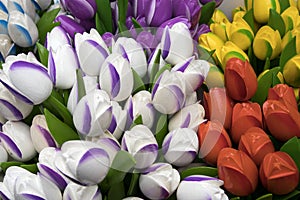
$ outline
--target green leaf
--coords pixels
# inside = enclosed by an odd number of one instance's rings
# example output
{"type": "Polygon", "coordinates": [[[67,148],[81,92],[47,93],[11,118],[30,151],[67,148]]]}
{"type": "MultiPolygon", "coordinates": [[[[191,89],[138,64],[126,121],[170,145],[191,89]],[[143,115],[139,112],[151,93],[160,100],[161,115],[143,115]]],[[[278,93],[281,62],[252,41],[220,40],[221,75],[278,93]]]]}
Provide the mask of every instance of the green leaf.
{"type": "Polygon", "coordinates": [[[265,61],[264,70],[263,68],[264,71],[270,68],[270,59],[268,56],[265,61]]]}
{"type": "Polygon", "coordinates": [[[42,44],[44,44],[46,37],[47,33],[51,31],[54,27],[59,25],[61,23],[57,22],[54,23],[54,19],[55,19],[60,10],[60,8],[56,8],[48,12],[45,12],[39,20],[36,25],[37,25],[39,36],[39,42],[42,44]]]}
{"type": "Polygon", "coordinates": [[[0,165],[1,169],[5,172],[9,167],[14,166],[19,166],[23,164],[24,164],[24,163],[16,161],[10,161],[6,162],[2,162],[0,165]]]}
{"type": "Polygon", "coordinates": [[[78,92],[77,90],[78,96],[78,101],[83,97],[86,95],[85,84],[84,85],[83,75],[81,70],[77,69],[76,72],[77,86],[78,92]]]}
{"type": "Polygon", "coordinates": [[[288,61],[290,59],[296,55],[297,55],[296,44],[296,37],[293,37],[288,43],[284,49],[282,51],[280,57],[279,65],[281,68],[281,70],[282,72],[285,65],[288,61]]]}
{"type": "Polygon", "coordinates": [[[269,11],[269,15],[268,26],[269,26],[275,30],[278,30],[282,38],[285,34],[285,30],[286,30],[284,21],[279,13],[278,14],[275,10],[271,9],[269,11]]]}
{"type": "Polygon", "coordinates": [[[121,200],[126,197],[125,192],[124,184],[123,182],[119,182],[115,184],[110,187],[107,198],[109,200],[121,200]]]}
{"type": "Polygon", "coordinates": [[[288,200],[299,199],[300,193],[300,191],[298,190],[294,190],[294,191],[288,194],[284,195],[273,195],[274,199],[273,197],[273,200],[288,200]]]}
{"type": "Polygon", "coordinates": [[[130,127],[130,129],[135,126],[141,124],[143,124],[142,115],[139,115],[132,123],[130,127]]]}
{"type": "Polygon", "coordinates": [[[209,62],[214,65],[216,65],[216,64],[213,57],[211,56],[214,54],[215,50],[213,50],[210,52],[205,49],[200,45],[198,45],[197,48],[198,49],[199,59],[205,60],[209,62]]]}
{"type": "Polygon", "coordinates": [[[135,28],[136,29],[140,29],[141,31],[142,27],[136,19],[132,17],[131,19],[133,24],[135,28]]]}
{"type": "Polygon", "coordinates": [[[102,22],[103,25],[105,30],[112,33],[113,31],[112,10],[111,12],[110,0],[96,0],[97,8],[98,19],[102,22]]]}
{"type": "Polygon", "coordinates": [[[253,9],[250,9],[250,11],[249,9],[243,17],[244,20],[248,23],[251,28],[253,32],[254,33],[258,32],[257,31],[255,27],[255,23],[253,9]]]}
{"type": "Polygon", "coordinates": [[[31,172],[32,173],[36,174],[38,171],[38,169],[37,164],[24,164],[20,165],[20,167],[25,169],[31,172]]]}
{"type": "Polygon", "coordinates": [[[117,183],[121,183],[124,179],[126,174],[135,166],[136,162],[134,158],[127,152],[122,150],[121,150],[119,151],[118,151],[112,163],[108,173],[105,179],[107,179],[106,180],[110,187],[111,186],[117,183]]]}
{"type": "Polygon", "coordinates": [[[199,24],[208,24],[213,15],[216,5],[217,4],[213,1],[212,1],[208,3],[206,3],[206,4],[202,6],[201,11],[201,15],[199,20],[199,24]]]}
{"type": "Polygon", "coordinates": [[[150,86],[151,89],[154,82],[154,78],[157,73],[159,69],[159,66],[161,54],[161,49],[159,49],[156,56],[154,60],[154,63],[151,70],[150,77],[150,83],[151,85],[150,84],[151,88],[150,86]]]}
{"type": "Polygon", "coordinates": [[[103,33],[107,32],[105,28],[105,26],[101,20],[99,15],[97,12],[95,16],[95,21],[96,29],[100,35],[105,34],[103,33]]]}
{"type": "Polygon", "coordinates": [[[285,152],[291,156],[291,157],[295,162],[297,166],[299,171],[300,171],[300,156],[299,158],[300,152],[300,140],[295,136],[287,141],[280,149],[280,151],[285,152]]]}
{"type": "Polygon", "coordinates": [[[269,194],[266,194],[262,196],[261,196],[255,200],[272,200],[273,195],[271,193],[267,193],[269,194]]]}
{"type": "Polygon", "coordinates": [[[145,84],[144,83],[142,79],[137,73],[134,69],[132,69],[133,77],[134,77],[134,81],[133,94],[134,94],[142,90],[146,90],[145,84]]]}
{"type": "Polygon", "coordinates": [[[206,175],[212,177],[216,177],[218,175],[218,171],[217,168],[204,166],[199,166],[201,167],[195,167],[189,168],[185,170],[180,173],[181,179],[185,179],[184,178],[189,176],[192,175],[206,175]]]}
{"type": "Polygon", "coordinates": [[[156,139],[159,147],[161,147],[164,139],[168,132],[168,116],[165,114],[161,114],[158,119],[157,124],[156,122],[155,135],[156,139]]]}
{"type": "Polygon", "coordinates": [[[77,133],[70,127],[66,124],[64,123],[60,120],[54,115],[49,111],[46,109],[44,109],[44,114],[46,119],[47,125],[49,129],[51,134],[58,144],[61,145],[65,142],[71,140],[76,140],[80,139],[77,133]]]}
{"type": "Polygon", "coordinates": [[[132,174],[129,188],[127,192],[127,196],[133,196],[138,189],[139,187],[139,179],[140,175],[139,173],[135,173],[133,172],[132,174]]]}
{"type": "Polygon", "coordinates": [[[49,51],[42,45],[38,42],[36,43],[39,57],[42,64],[47,67],[48,63],[48,57],[49,51]]]}
{"type": "Polygon", "coordinates": [[[128,4],[128,0],[118,0],[117,2],[118,6],[119,16],[118,21],[123,24],[125,25],[126,23],[126,17],[128,4]]]}
{"type": "Polygon", "coordinates": [[[281,13],[289,7],[290,7],[290,3],[289,0],[281,0],[279,1],[280,7],[280,13],[281,13]]]}

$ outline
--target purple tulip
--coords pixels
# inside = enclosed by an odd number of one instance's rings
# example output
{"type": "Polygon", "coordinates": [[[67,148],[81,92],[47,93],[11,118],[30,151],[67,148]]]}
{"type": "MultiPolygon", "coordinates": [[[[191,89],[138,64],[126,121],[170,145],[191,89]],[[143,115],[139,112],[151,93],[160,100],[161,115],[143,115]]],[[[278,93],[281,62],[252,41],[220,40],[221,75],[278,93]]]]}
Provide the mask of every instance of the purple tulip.
{"type": "Polygon", "coordinates": [[[68,10],[74,16],[79,19],[89,19],[93,18],[97,10],[97,6],[95,0],[64,0],[64,5],[67,11],[68,10]]]}
{"type": "Polygon", "coordinates": [[[140,43],[147,52],[149,56],[153,51],[154,51],[157,46],[159,41],[158,42],[157,37],[150,32],[148,31],[143,31],[139,33],[136,39],[137,42],[140,43]]]}
{"type": "Polygon", "coordinates": [[[70,37],[74,39],[75,34],[77,33],[81,33],[85,32],[85,30],[83,26],[82,26],[77,22],[69,16],[65,15],[60,15],[54,20],[60,22],[60,26],[68,33],[70,37]]]}
{"type": "Polygon", "coordinates": [[[90,19],[79,19],[75,18],[75,22],[76,20],[81,26],[85,28],[85,30],[89,30],[96,27],[94,18],[90,19]]]}
{"type": "Polygon", "coordinates": [[[199,38],[201,34],[202,34],[206,33],[211,32],[211,31],[208,25],[206,24],[200,24],[202,25],[198,25],[192,30],[191,31],[192,36],[195,41],[198,41],[199,38]]]}
{"type": "Polygon", "coordinates": [[[109,32],[105,32],[102,36],[102,38],[105,43],[107,47],[112,47],[114,39],[114,35],[113,34],[109,32]]]}
{"type": "Polygon", "coordinates": [[[133,10],[133,16],[136,17],[145,17],[145,14],[148,12],[152,2],[154,1],[152,0],[133,0],[131,1],[133,10]]]}
{"type": "Polygon", "coordinates": [[[200,2],[202,5],[206,5],[205,4],[213,1],[216,2],[216,7],[220,6],[220,4],[224,1],[222,0],[200,0],[200,2]]]}
{"type": "Polygon", "coordinates": [[[148,25],[157,27],[158,26],[159,26],[164,22],[168,20],[172,17],[172,1],[170,0],[153,0],[148,8],[149,10],[146,15],[147,23],[148,25]]]}
{"type": "Polygon", "coordinates": [[[172,0],[173,12],[173,16],[183,16],[185,17],[191,22],[192,26],[193,27],[197,25],[200,17],[200,13],[201,5],[200,5],[198,0],[172,0]]]}

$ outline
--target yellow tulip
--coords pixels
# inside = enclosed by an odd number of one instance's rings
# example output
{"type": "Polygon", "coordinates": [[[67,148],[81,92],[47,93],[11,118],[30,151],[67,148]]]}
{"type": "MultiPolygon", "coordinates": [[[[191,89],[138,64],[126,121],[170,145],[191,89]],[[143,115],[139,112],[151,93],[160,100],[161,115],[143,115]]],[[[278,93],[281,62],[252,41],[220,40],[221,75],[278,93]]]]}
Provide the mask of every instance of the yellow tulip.
{"type": "Polygon", "coordinates": [[[224,41],[218,36],[212,32],[207,32],[209,33],[201,34],[198,40],[200,46],[207,50],[208,51],[212,51],[223,46],[224,45],[224,41]]]}
{"type": "Polygon", "coordinates": [[[297,23],[297,20],[299,16],[299,12],[297,8],[293,6],[291,6],[286,9],[285,9],[281,15],[281,16],[283,19],[285,24],[286,30],[286,31],[291,30],[295,27],[296,27],[297,23]]]}
{"type": "Polygon", "coordinates": [[[238,18],[242,18],[246,13],[246,11],[242,10],[239,11],[234,13],[233,16],[233,21],[237,20],[238,18]]]}
{"type": "Polygon", "coordinates": [[[240,48],[232,42],[231,41],[227,41],[221,48],[217,48],[215,52],[217,60],[221,67],[222,67],[223,71],[225,71],[225,67],[227,62],[229,59],[234,57],[239,58],[244,61],[246,60],[249,61],[249,59],[246,53],[240,48]]]}
{"type": "Polygon", "coordinates": [[[248,10],[252,9],[253,5],[253,0],[245,0],[245,5],[247,10],[248,10]]]}
{"type": "Polygon", "coordinates": [[[224,75],[220,69],[217,66],[213,65],[212,65],[209,70],[208,74],[205,80],[205,82],[208,87],[209,88],[213,88],[218,87],[216,88],[224,87],[224,75]]]}
{"type": "Polygon", "coordinates": [[[281,46],[282,51],[286,46],[292,39],[294,37],[296,37],[296,50],[297,54],[300,54],[300,27],[298,27],[294,28],[294,29],[287,32],[282,39],[281,46]]]}
{"type": "Polygon", "coordinates": [[[225,23],[221,22],[222,23],[211,23],[210,28],[211,31],[222,39],[224,42],[228,40],[227,34],[226,31],[226,26],[229,24],[231,23],[227,23],[227,25],[225,23]]]}
{"type": "Polygon", "coordinates": [[[260,28],[256,34],[254,38],[253,45],[253,49],[255,56],[261,60],[266,60],[267,57],[271,58],[269,59],[271,60],[277,57],[281,52],[281,38],[280,34],[278,30],[274,30],[270,27],[266,25],[260,28]]]}
{"type": "Polygon", "coordinates": [[[287,84],[294,87],[300,87],[300,54],[297,54],[289,60],[288,61],[285,65],[283,71],[283,76],[287,84]]]}
{"type": "Polygon", "coordinates": [[[263,24],[267,23],[269,18],[269,10],[272,9],[276,11],[278,13],[280,13],[280,5],[279,0],[253,0],[253,7],[254,17],[257,22],[263,24]]]}
{"type": "Polygon", "coordinates": [[[230,22],[229,20],[222,10],[218,9],[215,9],[213,15],[211,19],[214,23],[224,23],[226,24],[230,22]]]}
{"type": "Polygon", "coordinates": [[[242,18],[238,18],[231,23],[232,24],[227,24],[226,29],[227,34],[230,41],[231,41],[244,51],[248,49],[252,43],[254,36],[254,34],[251,28],[247,22],[242,18]]]}

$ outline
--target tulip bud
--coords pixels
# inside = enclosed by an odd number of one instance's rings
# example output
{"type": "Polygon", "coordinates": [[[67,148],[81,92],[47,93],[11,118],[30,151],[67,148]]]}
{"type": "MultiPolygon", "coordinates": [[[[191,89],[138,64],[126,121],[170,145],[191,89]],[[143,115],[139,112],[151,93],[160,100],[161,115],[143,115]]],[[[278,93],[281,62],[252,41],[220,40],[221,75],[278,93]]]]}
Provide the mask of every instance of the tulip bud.
{"type": "Polygon", "coordinates": [[[256,74],[251,65],[248,61],[244,61],[238,58],[232,58],[228,60],[226,64],[224,77],[225,79],[225,86],[227,90],[229,96],[233,99],[238,101],[242,101],[249,100],[255,93],[257,89],[257,84],[258,86],[256,74]]]}
{"type": "Polygon", "coordinates": [[[157,65],[158,65],[158,70],[159,70],[167,64],[164,60],[160,54],[159,59],[160,57],[159,62],[160,63],[155,64],[155,60],[158,55],[158,53],[160,49],[159,44],[156,48],[151,54],[148,59],[148,69],[147,71],[148,77],[151,77],[151,74],[154,66],[157,65]]]}
{"type": "Polygon", "coordinates": [[[270,192],[277,195],[282,195],[287,194],[291,192],[296,188],[299,183],[299,172],[294,160],[286,153],[278,151],[273,153],[266,155],[261,165],[259,172],[260,179],[264,187],[270,192]]]}
{"type": "Polygon", "coordinates": [[[123,200],[144,200],[142,198],[136,197],[127,197],[125,198],[121,199],[123,200]]]}
{"type": "Polygon", "coordinates": [[[270,26],[266,25],[260,28],[256,34],[253,41],[253,49],[255,56],[261,60],[265,60],[268,58],[271,60],[277,57],[281,52],[281,38],[280,34],[278,30],[273,30],[270,26]]]}
{"type": "Polygon", "coordinates": [[[64,0],[64,5],[67,10],[74,16],[79,19],[89,19],[93,18],[97,10],[97,6],[95,1],[93,0],[64,0]]]}
{"type": "Polygon", "coordinates": [[[186,59],[191,57],[193,54],[193,41],[192,37],[188,28],[185,24],[180,22],[173,25],[171,29],[167,26],[164,30],[161,42],[162,56],[162,58],[166,60],[170,64],[174,65],[186,59]]]}
{"type": "Polygon", "coordinates": [[[231,41],[244,51],[248,49],[252,43],[254,36],[254,34],[249,24],[242,18],[238,18],[235,20],[230,24],[226,24],[226,32],[230,41],[231,41]]]}
{"type": "Polygon", "coordinates": [[[262,128],[262,114],[260,105],[258,103],[246,102],[242,102],[244,103],[239,103],[235,104],[233,108],[232,119],[231,131],[230,132],[232,139],[237,145],[241,137],[249,128],[253,127],[257,127],[262,128]]]}
{"type": "Polygon", "coordinates": [[[61,148],[62,154],[55,161],[55,165],[63,174],[69,178],[86,186],[95,185],[99,183],[104,179],[108,172],[110,164],[110,160],[108,155],[106,151],[98,144],[88,141],[75,140],[71,141],[68,141],[63,144],[61,148]]]}
{"type": "Polygon", "coordinates": [[[149,24],[151,26],[158,26],[164,22],[172,17],[172,9],[164,9],[167,8],[172,8],[172,1],[170,0],[158,1],[160,0],[155,0],[150,2],[149,8],[146,8],[151,10],[151,12],[146,12],[146,16],[147,24],[149,24]]]}
{"type": "Polygon", "coordinates": [[[200,145],[199,157],[204,159],[208,164],[212,165],[216,165],[220,150],[227,147],[231,147],[232,146],[231,141],[228,134],[219,121],[208,121],[199,125],[198,134],[199,145],[200,145]]]}
{"type": "Polygon", "coordinates": [[[271,9],[277,12],[278,13],[280,13],[280,5],[279,0],[269,0],[261,1],[253,0],[253,7],[254,19],[258,22],[262,24],[264,24],[268,22],[269,16],[269,10],[271,9]]]}
{"type": "Polygon", "coordinates": [[[185,92],[186,84],[185,79],[182,73],[174,71],[164,71],[160,76],[154,85],[152,92],[152,102],[155,108],[155,109],[164,114],[173,114],[181,109],[184,105],[186,97],[186,90],[185,92]]]}
{"type": "Polygon", "coordinates": [[[199,145],[196,132],[194,130],[187,128],[178,128],[168,133],[165,137],[162,144],[162,151],[165,159],[171,164],[177,166],[186,166],[192,162],[195,158],[198,152],[199,145]]]}
{"type": "Polygon", "coordinates": [[[128,60],[130,64],[130,67],[134,69],[140,77],[144,77],[146,73],[147,69],[147,62],[145,53],[143,49],[142,45],[133,39],[131,38],[122,37],[118,38],[114,46],[113,47],[112,53],[117,53],[121,54],[124,58],[128,60]]]}
{"type": "Polygon", "coordinates": [[[82,97],[75,108],[73,115],[73,121],[76,128],[83,136],[97,136],[103,134],[105,130],[109,127],[112,119],[112,107],[110,102],[109,97],[105,91],[97,89],[82,97]]]}
{"type": "Polygon", "coordinates": [[[233,105],[234,105],[233,101],[227,94],[225,88],[211,88],[208,93],[204,92],[204,99],[203,103],[205,110],[206,118],[213,121],[216,120],[220,122],[224,127],[226,129],[230,129],[231,123],[233,105]]]}
{"type": "Polygon", "coordinates": [[[210,52],[211,51],[215,50],[222,47],[224,44],[224,42],[219,36],[212,32],[208,32],[208,33],[201,34],[198,40],[199,44],[199,45],[205,49],[210,52]]]}
{"type": "Polygon", "coordinates": [[[102,200],[102,195],[98,186],[96,185],[88,186],[84,186],[77,184],[73,182],[70,182],[67,186],[63,193],[63,200],[67,200],[71,199],[74,200],[83,200],[81,199],[88,200],[102,200]]]}
{"type": "Polygon", "coordinates": [[[228,198],[223,189],[219,188],[225,183],[223,181],[217,178],[207,176],[203,175],[192,175],[183,179],[180,183],[177,189],[176,196],[178,200],[191,199],[205,199],[209,198],[211,199],[228,200],[228,198]]]}
{"type": "Polygon", "coordinates": [[[48,128],[48,127],[45,116],[43,115],[35,115],[32,121],[32,123],[30,127],[30,133],[33,145],[37,152],[41,152],[44,148],[49,147],[58,147],[58,145],[57,143],[51,134],[48,128]]]}
{"type": "Polygon", "coordinates": [[[277,140],[285,142],[286,141],[295,136],[300,137],[300,114],[297,109],[296,109],[289,104],[285,104],[279,101],[275,100],[268,100],[264,102],[263,107],[263,112],[266,123],[268,128],[270,132],[277,140]]]}
{"type": "Polygon", "coordinates": [[[70,180],[63,175],[56,167],[55,165],[55,161],[60,155],[61,157],[61,152],[60,150],[53,147],[47,147],[40,151],[39,154],[37,166],[40,174],[47,178],[51,181],[58,186],[59,189],[63,191],[66,187],[70,180]]]}
{"type": "Polygon", "coordinates": [[[5,62],[6,57],[9,55],[15,54],[16,48],[15,44],[13,43],[12,42],[10,38],[7,34],[0,34],[0,60],[1,62],[5,62]]]}
{"type": "Polygon", "coordinates": [[[229,19],[227,17],[224,12],[220,9],[215,9],[211,19],[214,23],[226,23],[224,24],[230,23],[229,19]]]}
{"type": "MultiPolygon", "coordinates": [[[[0,12],[0,32],[1,36],[2,34],[4,35],[8,35],[7,25],[8,23],[8,18],[9,14],[4,10],[0,8],[1,9],[0,12]]],[[[6,6],[4,5],[3,5],[4,7],[6,6]]]]}
{"type": "Polygon", "coordinates": [[[265,156],[269,153],[271,153],[275,151],[274,146],[268,135],[265,133],[263,129],[256,127],[252,127],[247,130],[241,137],[240,141],[239,142],[238,149],[246,153],[255,163],[258,167],[261,164],[265,156]]]}
{"type": "Polygon", "coordinates": [[[249,59],[246,53],[231,41],[227,41],[221,48],[217,48],[215,52],[217,60],[221,66],[223,70],[224,72],[227,61],[231,58],[238,58],[242,60],[243,61],[249,61],[249,59]]]}
{"type": "Polygon", "coordinates": [[[281,50],[283,51],[289,42],[295,37],[296,39],[295,46],[296,44],[296,51],[298,55],[300,52],[300,29],[299,27],[295,27],[295,28],[286,32],[282,39],[281,46],[281,50]]]}
{"type": "Polygon", "coordinates": [[[220,151],[218,158],[217,164],[218,168],[218,177],[224,181],[224,188],[232,194],[239,196],[246,196],[254,192],[257,186],[258,182],[258,170],[255,164],[252,160],[247,154],[242,151],[231,148],[225,148],[220,151]]]}
{"type": "Polygon", "coordinates": [[[212,64],[209,70],[208,74],[205,80],[205,83],[209,89],[217,87],[219,88],[224,87],[224,75],[220,68],[212,64]]]}
{"type": "Polygon", "coordinates": [[[268,99],[273,100],[277,100],[283,103],[284,104],[289,104],[296,109],[297,109],[297,102],[295,94],[293,88],[288,86],[289,85],[283,84],[278,84],[273,87],[274,88],[269,88],[268,95],[268,99]]]}
{"type": "Polygon", "coordinates": [[[112,100],[118,101],[122,101],[127,99],[130,95],[133,89],[134,82],[132,70],[129,64],[128,60],[127,60],[121,56],[123,55],[116,53],[111,53],[105,60],[101,67],[101,68],[99,76],[99,80],[100,88],[107,92],[112,100]]]}
{"type": "Polygon", "coordinates": [[[71,43],[70,38],[65,30],[60,26],[55,26],[51,31],[47,33],[46,41],[45,42],[45,46],[49,52],[52,48],[52,51],[57,52],[57,50],[60,46],[67,45],[67,44],[71,45],[71,43]]]}
{"type": "Polygon", "coordinates": [[[283,75],[286,82],[288,84],[294,87],[300,87],[300,65],[299,63],[300,59],[300,55],[298,54],[297,54],[287,61],[287,62],[284,66],[283,71],[283,75]]]}
{"type": "Polygon", "coordinates": [[[85,32],[85,30],[83,26],[82,26],[77,22],[70,16],[66,15],[58,15],[60,16],[56,17],[55,21],[60,22],[60,26],[67,32],[72,39],[74,39],[75,34],[77,35],[79,33],[81,34],[85,32]]]}
{"type": "Polygon", "coordinates": [[[123,110],[119,103],[112,101],[112,119],[110,125],[107,130],[111,133],[113,134],[113,135],[116,139],[120,139],[126,127],[128,119],[128,113],[126,109],[123,110]]]}
{"type": "Polygon", "coordinates": [[[293,30],[297,25],[297,21],[299,14],[299,12],[297,8],[293,6],[290,6],[281,13],[281,16],[285,24],[286,29],[286,33],[289,30],[293,30]]]}
{"type": "Polygon", "coordinates": [[[147,126],[143,125],[137,125],[125,132],[122,139],[121,146],[123,150],[127,151],[135,158],[136,162],[135,168],[138,169],[143,169],[147,168],[151,165],[153,164],[157,157],[158,153],[158,145],[156,140],[153,134],[149,128],[147,126]]]}
{"type": "Polygon", "coordinates": [[[10,14],[15,11],[28,15],[33,21],[35,18],[36,13],[35,11],[35,7],[32,1],[30,0],[7,0],[7,8],[10,15],[12,15],[10,14]]]}
{"type": "Polygon", "coordinates": [[[241,9],[237,10],[234,14],[233,12],[233,21],[239,20],[239,18],[243,18],[244,16],[247,12],[244,10],[239,10],[241,9]]]}
{"type": "Polygon", "coordinates": [[[230,22],[226,23],[226,24],[222,22],[220,23],[212,23],[210,24],[210,28],[211,32],[215,34],[221,38],[224,42],[228,40],[228,38],[226,30],[226,26],[230,26],[230,22]]]}
{"type": "Polygon", "coordinates": [[[196,26],[198,22],[200,17],[200,13],[201,7],[198,0],[187,0],[183,1],[179,0],[172,0],[173,16],[183,16],[189,20],[192,24],[192,28],[196,26]]]}
{"type": "Polygon", "coordinates": [[[128,99],[125,105],[125,109],[127,109],[130,117],[133,122],[137,117],[141,116],[144,125],[151,129],[154,123],[155,116],[155,112],[156,112],[152,104],[151,99],[151,93],[145,90],[141,90],[143,91],[138,92],[128,99]]]}
{"type": "Polygon", "coordinates": [[[197,102],[190,105],[184,107],[171,117],[168,124],[168,130],[171,131],[172,131],[178,128],[189,128],[197,132],[199,124],[203,122],[204,120],[205,111],[202,105],[197,102]]]}
{"type": "Polygon", "coordinates": [[[86,33],[86,32],[82,34],[76,33],[74,43],[77,55],[79,60],[80,66],[84,73],[91,76],[98,76],[102,65],[105,59],[109,54],[109,50],[107,48],[105,43],[99,34],[95,29],[91,29],[90,33],[86,33]]]}
{"type": "Polygon", "coordinates": [[[155,200],[162,199],[166,199],[171,196],[174,191],[176,190],[178,186],[180,181],[180,177],[179,172],[170,165],[171,164],[165,163],[155,163],[148,168],[140,175],[139,182],[139,186],[142,192],[147,198],[155,200]]]}
{"type": "Polygon", "coordinates": [[[1,141],[4,147],[7,151],[9,155],[13,158],[18,161],[28,161],[33,158],[36,154],[30,135],[30,130],[29,126],[24,123],[20,121],[16,122],[8,121],[2,126],[3,132],[0,132],[0,135],[1,141]]]}
{"type": "Polygon", "coordinates": [[[33,108],[33,105],[28,104],[15,97],[13,93],[8,90],[1,82],[0,85],[0,112],[2,116],[3,117],[8,120],[17,121],[24,119],[30,114],[33,108]]]}

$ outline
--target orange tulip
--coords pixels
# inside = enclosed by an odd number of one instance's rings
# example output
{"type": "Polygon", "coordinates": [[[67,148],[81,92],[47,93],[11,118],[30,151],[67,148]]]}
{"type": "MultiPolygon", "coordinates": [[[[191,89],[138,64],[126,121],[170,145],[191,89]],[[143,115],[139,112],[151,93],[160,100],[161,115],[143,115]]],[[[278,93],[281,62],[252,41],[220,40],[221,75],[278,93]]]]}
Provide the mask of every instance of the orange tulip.
{"type": "Polygon", "coordinates": [[[285,104],[280,101],[274,100],[268,100],[264,102],[263,107],[263,112],[266,123],[267,126],[271,134],[278,140],[284,142],[295,136],[300,137],[300,114],[297,109],[296,109],[290,104],[285,104]]]}
{"type": "Polygon", "coordinates": [[[299,172],[297,167],[294,161],[287,153],[278,151],[276,152],[267,154],[264,159],[260,167],[259,172],[260,179],[263,185],[268,191],[278,195],[283,195],[293,191],[299,183],[299,172]]]}
{"type": "Polygon", "coordinates": [[[225,148],[226,147],[231,147],[231,142],[228,134],[219,121],[208,121],[205,123],[201,123],[199,126],[198,133],[198,137],[200,148],[199,153],[199,157],[204,159],[207,163],[212,165],[216,165],[218,156],[221,149],[225,148]]]}
{"type": "Polygon", "coordinates": [[[255,73],[251,65],[248,61],[244,61],[238,58],[232,58],[228,60],[226,64],[224,77],[225,79],[225,86],[227,89],[228,94],[232,99],[240,101],[244,101],[250,99],[255,93],[257,89],[257,78],[255,73]]]}
{"type": "Polygon", "coordinates": [[[233,106],[233,102],[231,98],[226,94],[226,92],[225,88],[211,88],[208,93],[204,93],[204,100],[203,102],[207,119],[212,120],[217,120],[223,125],[225,129],[230,129],[231,123],[232,112],[233,106]]]}
{"type": "Polygon", "coordinates": [[[264,157],[269,153],[271,153],[275,151],[274,146],[268,135],[265,133],[263,129],[257,127],[253,127],[249,129],[241,136],[241,138],[239,142],[238,149],[244,152],[254,161],[257,166],[259,166],[263,160],[264,157]]]}
{"type": "Polygon", "coordinates": [[[258,180],[258,170],[255,164],[251,158],[247,154],[242,151],[231,148],[225,148],[220,151],[219,156],[217,161],[218,171],[218,177],[224,181],[224,188],[229,192],[235,195],[240,196],[246,196],[254,192],[257,186],[258,180]]]}
{"type": "Polygon", "coordinates": [[[292,105],[292,107],[296,108],[297,110],[297,104],[296,97],[294,91],[294,89],[285,84],[278,84],[271,88],[269,90],[268,95],[268,99],[277,100],[281,101],[282,103],[286,104],[288,103],[292,105]]]}
{"type": "Polygon", "coordinates": [[[233,140],[236,144],[238,144],[241,137],[249,128],[253,127],[257,127],[262,128],[263,124],[262,123],[262,114],[260,106],[258,103],[246,102],[242,102],[244,103],[237,103],[233,108],[232,118],[232,122],[230,134],[233,140]]]}

